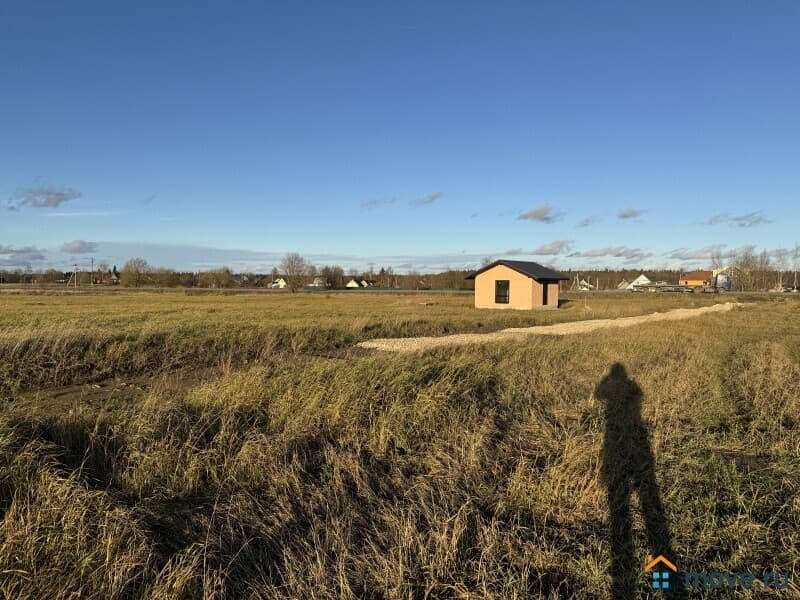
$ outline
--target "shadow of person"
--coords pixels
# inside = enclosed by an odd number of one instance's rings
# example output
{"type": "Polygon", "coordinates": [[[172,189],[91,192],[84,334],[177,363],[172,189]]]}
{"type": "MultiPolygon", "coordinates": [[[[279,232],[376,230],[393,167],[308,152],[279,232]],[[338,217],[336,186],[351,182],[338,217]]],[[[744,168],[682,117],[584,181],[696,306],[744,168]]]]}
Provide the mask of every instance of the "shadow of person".
{"type": "Polygon", "coordinates": [[[595,397],[605,402],[605,429],[601,470],[603,482],[606,486],[610,520],[612,594],[614,598],[632,598],[637,596],[638,581],[644,565],[635,559],[630,501],[633,491],[637,493],[645,527],[649,553],[653,556],[662,555],[675,562],[671,547],[671,535],[656,481],[654,459],[645,425],[641,418],[642,391],[635,381],[629,378],[623,364],[615,363],[596,387],[595,397]]]}

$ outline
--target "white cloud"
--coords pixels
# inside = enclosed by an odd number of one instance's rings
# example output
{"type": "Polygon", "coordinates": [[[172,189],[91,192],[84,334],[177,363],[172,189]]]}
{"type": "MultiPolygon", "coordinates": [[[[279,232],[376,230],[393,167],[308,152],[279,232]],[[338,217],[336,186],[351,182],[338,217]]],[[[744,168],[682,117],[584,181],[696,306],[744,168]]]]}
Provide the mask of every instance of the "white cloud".
{"type": "Polygon", "coordinates": [[[569,251],[572,246],[572,240],[555,240],[550,242],[549,242],[530,252],[531,255],[559,255],[569,251]]]}
{"type": "Polygon", "coordinates": [[[577,227],[587,227],[601,221],[601,218],[596,216],[589,216],[582,219],[577,223],[577,227]]]}
{"type": "Polygon", "coordinates": [[[634,208],[629,208],[624,210],[623,210],[618,213],[618,218],[622,220],[626,220],[636,218],[643,215],[647,211],[643,210],[634,208]]]}
{"type": "Polygon", "coordinates": [[[361,208],[366,210],[370,210],[395,203],[397,198],[374,198],[361,203],[361,208]]]}
{"type": "Polygon", "coordinates": [[[64,244],[61,247],[62,252],[70,254],[83,254],[95,252],[97,249],[97,243],[83,240],[73,240],[64,244]]]}
{"type": "Polygon", "coordinates": [[[33,187],[18,189],[9,199],[7,204],[8,210],[17,210],[21,207],[26,206],[36,208],[54,208],[60,206],[61,204],[81,197],[81,192],[70,188],[45,185],[38,185],[33,187]]]}
{"type": "Polygon", "coordinates": [[[738,227],[747,228],[772,222],[762,210],[752,212],[739,215],[733,215],[726,213],[722,213],[715,215],[708,219],[704,224],[714,226],[714,225],[727,224],[738,227]]]}
{"type": "Polygon", "coordinates": [[[20,268],[28,266],[33,262],[42,262],[46,260],[44,251],[33,246],[22,247],[18,248],[11,246],[0,245],[0,267],[20,268]]]}
{"type": "Polygon", "coordinates": [[[437,201],[443,196],[442,192],[437,192],[432,193],[427,195],[421,198],[411,201],[410,205],[417,206],[421,206],[430,205],[437,201]]]}
{"type": "Polygon", "coordinates": [[[576,252],[569,255],[570,258],[597,258],[604,257],[621,258],[630,261],[636,261],[653,255],[640,248],[631,248],[624,246],[617,246],[615,247],[604,247],[580,252],[576,252]]]}
{"type": "Polygon", "coordinates": [[[517,218],[517,220],[528,220],[546,223],[553,223],[562,219],[565,213],[560,210],[555,208],[548,204],[544,204],[536,207],[526,212],[520,214],[517,218]]]}

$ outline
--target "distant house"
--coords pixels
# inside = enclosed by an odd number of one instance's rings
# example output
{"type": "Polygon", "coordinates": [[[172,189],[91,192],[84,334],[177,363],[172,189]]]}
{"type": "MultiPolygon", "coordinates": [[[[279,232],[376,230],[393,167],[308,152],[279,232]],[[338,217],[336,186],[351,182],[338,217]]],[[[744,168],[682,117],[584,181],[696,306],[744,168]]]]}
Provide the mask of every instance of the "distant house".
{"type": "Polygon", "coordinates": [[[269,283],[269,287],[275,289],[284,289],[286,288],[288,284],[287,283],[283,277],[280,277],[276,279],[270,284],[269,283]]]}
{"type": "Polygon", "coordinates": [[[346,288],[350,288],[352,289],[357,288],[361,288],[376,287],[377,283],[375,280],[371,280],[355,278],[351,278],[345,285],[346,288]]]}
{"type": "Polygon", "coordinates": [[[308,291],[315,291],[327,289],[330,285],[325,278],[321,277],[314,277],[311,283],[304,286],[304,289],[308,291]]]}
{"type": "Polygon", "coordinates": [[[679,280],[679,285],[689,287],[707,287],[712,285],[713,277],[712,271],[698,270],[683,274],[682,274],[679,280]]]}
{"type": "Polygon", "coordinates": [[[632,281],[626,288],[627,290],[632,291],[638,286],[642,286],[650,284],[652,282],[644,274],[640,274],[637,278],[632,281]]]}
{"type": "Polygon", "coordinates": [[[628,279],[623,278],[621,282],[617,285],[617,289],[619,290],[623,290],[627,289],[630,284],[627,280],[628,279]]]}
{"type": "Polygon", "coordinates": [[[570,279],[560,273],[533,262],[509,260],[498,260],[469,275],[466,279],[475,281],[475,308],[514,309],[558,308],[559,282],[570,279]]]}

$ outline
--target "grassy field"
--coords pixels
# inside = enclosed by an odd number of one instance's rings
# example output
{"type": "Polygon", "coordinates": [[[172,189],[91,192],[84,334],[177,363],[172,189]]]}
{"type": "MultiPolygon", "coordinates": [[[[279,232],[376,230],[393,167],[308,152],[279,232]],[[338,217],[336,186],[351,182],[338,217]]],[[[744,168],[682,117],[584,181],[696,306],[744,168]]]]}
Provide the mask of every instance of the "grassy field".
{"type": "MultiPolygon", "coordinates": [[[[0,294],[0,374],[8,389],[17,390],[94,381],[117,375],[150,374],[178,369],[218,366],[221,361],[233,366],[273,358],[279,354],[321,354],[349,348],[356,342],[370,338],[433,335],[470,331],[490,331],[508,327],[539,325],[586,319],[637,315],[671,308],[701,306],[721,301],[713,295],[611,294],[597,295],[588,300],[583,296],[567,296],[560,311],[475,311],[470,294],[313,293],[309,294],[246,294],[169,291],[162,292],[122,292],[94,294],[0,294]]],[[[726,295],[725,300],[737,299],[735,295],[726,295]]]]}
{"type": "Polygon", "coordinates": [[[547,337],[403,355],[351,351],[353,342],[373,337],[425,335],[638,314],[720,301],[712,296],[602,295],[570,299],[559,312],[475,312],[467,295],[190,295],[173,292],[92,296],[0,295],[0,353],[4,388],[0,428],[0,596],[12,598],[427,598],[630,597],[647,586],[642,568],[648,554],[669,553],[682,571],[783,571],[795,580],[800,566],[800,301],[749,297],[753,304],[727,313],[562,338],[547,337]],[[113,377],[147,377],[139,393],[103,403],[93,385],[80,386],[66,400],[53,388],[113,377]]]}

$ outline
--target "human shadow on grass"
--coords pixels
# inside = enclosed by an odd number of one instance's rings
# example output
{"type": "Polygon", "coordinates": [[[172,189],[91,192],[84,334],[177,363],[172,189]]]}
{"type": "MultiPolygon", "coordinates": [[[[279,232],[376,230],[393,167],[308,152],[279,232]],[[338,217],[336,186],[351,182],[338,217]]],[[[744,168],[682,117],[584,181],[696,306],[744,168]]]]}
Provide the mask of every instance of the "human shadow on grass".
{"type": "MultiPolygon", "coordinates": [[[[644,566],[635,557],[631,507],[632,493],[637,493],[645,527],[649,554],[654,557],[663,556],[674,565],[675,559],[671,542],[671,534],[656,479],[654,458],[645,424],[641,419],[642,390],[634,380],[629,377],[622,363],[614,363],[595,389],[595,396],[605,403],[605,430],[602,454],[602,478],[607,490],[611,551],[612,597],[617,598],[633,598],[638,596],[640,578],[644,566]]],[[[670,591],[683,596],[678,575],[673,573],[669,586],[670,591]]]]}

